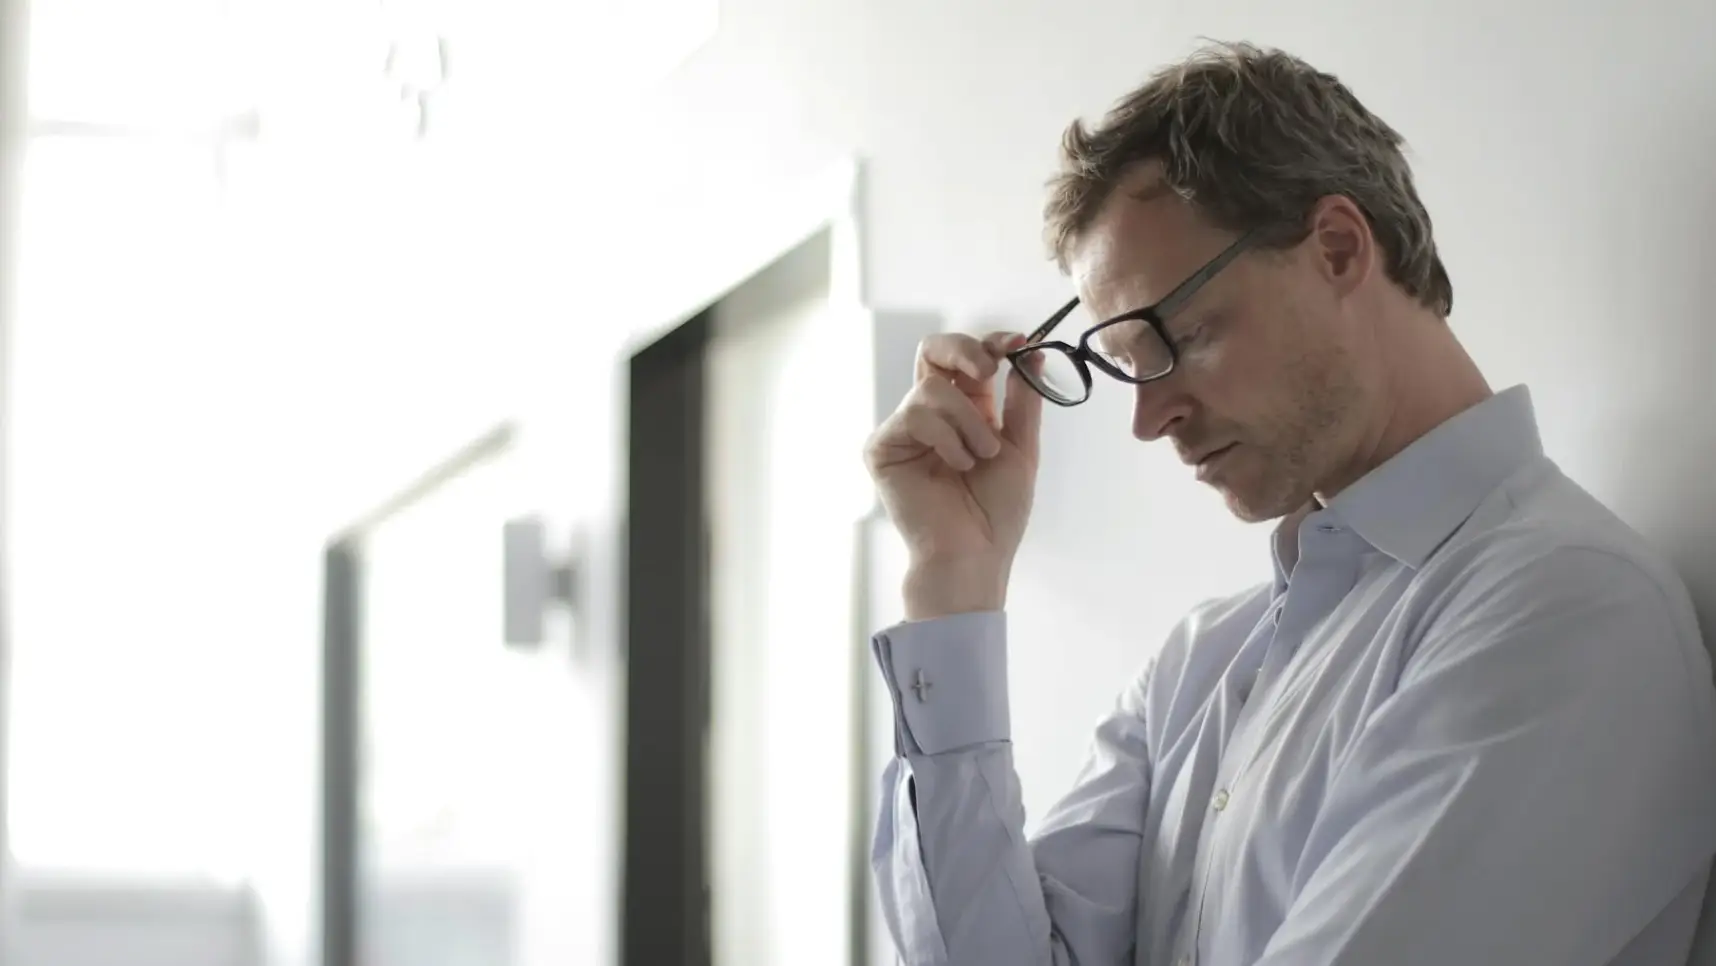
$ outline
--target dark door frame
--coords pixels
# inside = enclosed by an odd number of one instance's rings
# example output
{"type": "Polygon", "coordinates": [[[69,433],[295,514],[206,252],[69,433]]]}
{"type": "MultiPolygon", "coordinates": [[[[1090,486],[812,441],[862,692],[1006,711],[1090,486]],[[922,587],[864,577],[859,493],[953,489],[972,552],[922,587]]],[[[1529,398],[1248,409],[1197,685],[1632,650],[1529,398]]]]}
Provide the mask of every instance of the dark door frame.
{"type": "Polygon", "coordinates": [[[705,410],[708,346],[713,329],[712,310],[705,310],[631,356],[628,369],[625,557],[624,816],[620,961],[623,966],[710,966],[711,940],[706,852],[706,735],[710,712],[710,542],[706,495],[705,410]]]}
{"type": "MultiPolygon", "coordinates": [[[[625,557],[624,826],[619,966],[736,966],[713,963],[708,830],[707,735],[712,715],[711,532],[707,486],[708,347],[715,329],[713,305],[630,356],[628,369],[625,557]]],[[[854,522],[851,744],[853,825],[848,842],[849,956],[852,966],[868,966],[871,955],[870,831],[875,817],[872,728],[874,672],[867,646],[872,620],[875,510],[854,522]]],[[[871,348],[882,355],[905,337],[871,348]]],[[[910,320],[920,327],[940,320],[925,316],[910,320]]]]}

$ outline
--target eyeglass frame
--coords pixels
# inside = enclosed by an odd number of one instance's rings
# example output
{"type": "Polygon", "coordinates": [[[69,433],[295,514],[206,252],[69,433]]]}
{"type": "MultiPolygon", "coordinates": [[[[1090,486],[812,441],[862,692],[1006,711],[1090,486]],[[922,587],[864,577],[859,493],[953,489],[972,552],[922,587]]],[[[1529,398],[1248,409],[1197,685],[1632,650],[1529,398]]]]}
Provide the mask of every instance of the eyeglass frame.
{"type": "Polygon", "coordinates": [[[1133,310],[1097,323],[1084,331],[1076,345],[1060,341],[1046,341],[1046,336],[1082,303],[1076,295],[1029,334],[1025,344],[1006,353],[1005,357],[1020,373],[1030,387],[1047,400],[1063,407],[1077,406],[1089,400],[1095,388],[1089,367],[1092,363],[1109,376],[1127,384],[1140,385],[1162,379],[1173,373],[1178,366],[1178,351],[1165,329],[1166,321],[1218,273],[1240,255],[1258,243],[1267,234],[1264,229],[1253,229],[1246,232],[1199,268],[1161,299],[1149,306],[1133,310]],[[1167,349],[1169,362],[1163,371],[1143,377],[1132,376],[1089,348],[1090,339],[1104,328],[1135,320],[1142,320],[1150,325],[1167,349]],[[1066,401],[1041,388],[1019,361],[1027,353],[1046,350],[1059,351],[1068,356],[1079,373],[1084,386],[1084,396],[1074,401],[1066,401]]]}

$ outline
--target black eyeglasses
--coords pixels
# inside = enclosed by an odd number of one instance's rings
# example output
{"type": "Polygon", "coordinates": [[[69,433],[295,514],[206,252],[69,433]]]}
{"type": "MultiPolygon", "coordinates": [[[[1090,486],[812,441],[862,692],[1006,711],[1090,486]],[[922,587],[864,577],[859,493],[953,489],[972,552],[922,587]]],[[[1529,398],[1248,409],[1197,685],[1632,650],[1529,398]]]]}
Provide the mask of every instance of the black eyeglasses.
{"type": "Polygon", "coordinates": [[[1136,385],[1167,377],[1178,363],[1177,352],[1165,329],[1165,320],[1183,306],[1201,287],[1262,236],[1262,230],[1253,230],[1241,236],[1156,303],[1103,321],[1084,331],[1076,345],[1045,339],[1081,302],[1076,296],[1028,335],[1026,343],[1006,356],[1034,389],[1051,402],[1070,407],[1088,400],[1092,390],[1091,364],[1119,381],[1136,385]],[[1124,351],[1113,354],[1091,346],[1093,336],[1111,329],[1110,342],[1124,351]]]}

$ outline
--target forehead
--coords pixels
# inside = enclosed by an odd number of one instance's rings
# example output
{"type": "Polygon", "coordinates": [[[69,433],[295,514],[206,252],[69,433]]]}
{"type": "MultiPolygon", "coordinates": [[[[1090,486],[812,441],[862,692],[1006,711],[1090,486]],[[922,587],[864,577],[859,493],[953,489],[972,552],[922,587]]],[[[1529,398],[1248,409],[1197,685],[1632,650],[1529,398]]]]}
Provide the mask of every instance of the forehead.
{"type": "Polygon", "coordinates": [[[1069,274],[1092,320],[1100,320],[1156,303],[1220,251],[1230,239],[1200,216],[1189,202],[1170,191],[1160,189],[1160,173],[1153,167],[1134,172],[1115,189],[1091,224],[1072,247],[1068,261],[1069,274]]]}

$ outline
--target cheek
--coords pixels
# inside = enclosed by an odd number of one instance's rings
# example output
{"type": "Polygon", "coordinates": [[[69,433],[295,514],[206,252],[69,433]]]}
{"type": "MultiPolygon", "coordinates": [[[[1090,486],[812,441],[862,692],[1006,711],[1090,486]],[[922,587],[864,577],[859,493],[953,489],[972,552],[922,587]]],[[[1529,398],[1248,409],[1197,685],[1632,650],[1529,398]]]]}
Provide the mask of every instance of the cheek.
{"type": "Polygon", "coordinates": [[[1229,353],[1227,338],[1219,338],[1193,345],[1179,352],[1179,364],[1207,377],[1218,377],[1224,367],[1225,360],[1229,353]]]}
{"type": "Polygon", "coordinates": [[[1274,350],[1252,334],[1225,330],[1220,336],[1188,347],[1179,354],[1180,364],[1185,371],[1186,384],[1214,413],[1231,421],[1245,421],[1266,404],[1275,375],[1270,364],[1274,350]]]}
{"type": "Polygon", "coordinates": [[[1186,387],[1188,394],[1196,397],[1212,431],[1235,432],[1252,443],[1269,447],[1288,435],[1303,396],[1294,348],[1253,333],[1218,340],[1181,354],[1186,363],[1186,387]]]}

